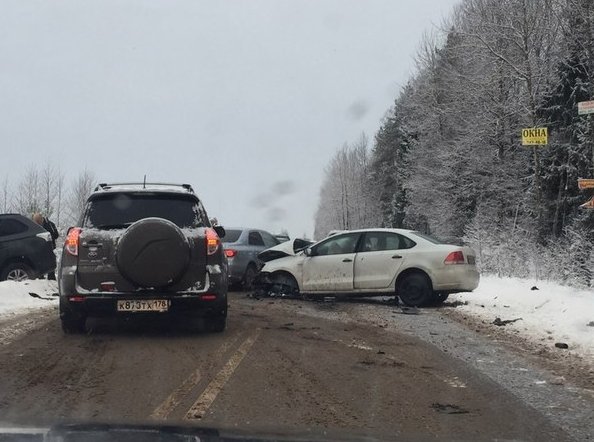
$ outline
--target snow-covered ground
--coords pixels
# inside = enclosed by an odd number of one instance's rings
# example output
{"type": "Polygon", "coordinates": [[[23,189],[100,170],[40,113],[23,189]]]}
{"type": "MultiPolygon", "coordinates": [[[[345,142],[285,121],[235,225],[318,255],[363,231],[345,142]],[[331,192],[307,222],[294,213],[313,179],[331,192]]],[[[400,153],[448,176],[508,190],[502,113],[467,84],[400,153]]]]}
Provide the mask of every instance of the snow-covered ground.
{"type": "Polygon", "coordinates": [[[461,310],[491,323],[498,317],[503,321],[521,318],[521,320],[505,325],[506,329],[521,330],[521,335],[537,343],[566,343],[570,348],[590,359],[594,358],[594,290],[582,290],[544,281],[535,282],[527,279],[507,278],[500,278],[492,276],[482,276],[479,287],[472,293],[466,293],[451,295],[447,302],[461,301],[469,304],[458,306],[461,310]],[[535,286],[539,290],[531,290],[535,286]]]}
{"type": "Polygon", "coordinates": [[[40,280],[31,280],[23,282],[3,281],[0,282],[0,319],[12,316],[36,309],[47,307],[53,305],[57,305],[58,301],[57,293],[58,291],[56,281],[40,280]]]}

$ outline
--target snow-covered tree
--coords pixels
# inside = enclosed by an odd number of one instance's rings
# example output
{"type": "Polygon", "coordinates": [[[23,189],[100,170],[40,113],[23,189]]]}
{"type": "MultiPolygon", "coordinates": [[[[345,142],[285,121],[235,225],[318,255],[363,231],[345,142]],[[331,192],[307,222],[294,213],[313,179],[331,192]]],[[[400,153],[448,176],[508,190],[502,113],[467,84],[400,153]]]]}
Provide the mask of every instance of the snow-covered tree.
{"type": "Polygon", "coordinates": [[[319,239],[327,235],[329,231],[336,229],[342,230],[378,226],[380,222],[379,209],[377,202],[374,196],[374,188],[369,178],[370,174],[370,168],[367,138],[363,134],[360,139],[352,145],[345,144],[333,157],[325,170],[325,179],[321,186],[319,203],[315,218],[315,228],[314,237],[319,239]]]}

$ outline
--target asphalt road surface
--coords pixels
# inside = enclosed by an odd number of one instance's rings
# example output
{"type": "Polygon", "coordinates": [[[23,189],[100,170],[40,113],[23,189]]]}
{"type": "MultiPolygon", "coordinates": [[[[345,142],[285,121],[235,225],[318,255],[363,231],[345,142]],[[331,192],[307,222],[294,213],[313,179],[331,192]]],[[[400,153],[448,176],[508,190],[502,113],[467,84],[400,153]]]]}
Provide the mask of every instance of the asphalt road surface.
{"type": "Polygon", "coordinates": [[[495,363],[483,370],[480,363],[490,357],[522,364],[501,349],[493,349],[474,338],[471,331],[442,318],[436,310],[413,316],[400,314],[392,307],[350,303],[334,304],[284,300],[253,300],[238,292],[230,295],[228,329],[223,333],[203,333],[194,327],[168,323],[88,321],[92,331],[86,335],[63,335],[55,309],[32,314],[18,323],[8,321],[0,325],[5,331],[0,349],[0,422],[16,425],[49,425],[59,422],[171,423],[231,429],[238,428],[260,434],[321,436],[336,433],[354,437],[373,436],[381,439],[508,440],[585,440],[590,436],[593,404],[584,392],[547,384],[545,390],[539,390],[538,373],[533,367],[506,370],[506,364],[495,363]],[[369,316],[377,309],[383,309],[383,316],[369,316]]]}

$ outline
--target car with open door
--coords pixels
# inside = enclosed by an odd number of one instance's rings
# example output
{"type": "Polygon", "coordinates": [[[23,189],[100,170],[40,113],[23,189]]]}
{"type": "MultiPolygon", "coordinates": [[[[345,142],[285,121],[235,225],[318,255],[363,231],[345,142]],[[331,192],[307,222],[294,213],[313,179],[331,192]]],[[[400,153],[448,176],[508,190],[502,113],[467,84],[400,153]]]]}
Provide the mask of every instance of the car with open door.
{"type": "Polygon", "coordinates": [[[155,183],[126,183],[122,184],[100,184],[90,196],[80,223],[68,230],[58,274],[60,301],[60,314],[63,330],[68,333],[84,331],[87,316],[157,316],[168,315],[183,318],[202,318],[209,329],[219,332],[225,330],[227,311],[227,262],[220,242],[226,231],[220,226],[212,226],[202,203],[189,185],[175,185],[155,183]]]}
{"type": "Polygon", "coordinates": [[[473,291],[478,285],[480,276],[476,266],[476,255],[472,248],[442,243],[433,237],[415,231],[400,229],[365,229],[353,231],[344,231],[328,237],[306,248],[295,247],[290,241],[261,253],[260,258],[266,262],[258,279],[260,285],[265,289],[282,287],[285,293],[308,295],[325,295],[330,294],[375,296],[385,294],[395,294],[408,306],[422,306],[443,302],[450,293],[473,291]]]}
{"type": "Polygon", "coordinates": [[[55,271],[56,265],[56,258],[50,233],[29,218],[19,214],[0,214],[0,281],[4,280],[21,281],[27,279],[32,279],[55,271]]]}

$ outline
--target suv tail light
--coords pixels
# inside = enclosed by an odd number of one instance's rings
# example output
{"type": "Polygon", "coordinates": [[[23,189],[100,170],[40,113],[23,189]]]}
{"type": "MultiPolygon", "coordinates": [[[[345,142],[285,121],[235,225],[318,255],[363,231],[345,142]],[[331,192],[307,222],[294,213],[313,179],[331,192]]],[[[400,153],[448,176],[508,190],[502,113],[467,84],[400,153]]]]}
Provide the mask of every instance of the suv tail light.
{"type": "Polygon", "coordinates": [[[456,252],[451,252],[446,258],[444,262],[444,264],[448,265],[453,264],[465,264],[465,259],[464,255],[462,251],[454,251],[456,252]]]}
{"type": "Polygon", "coordinates": [[[237,250],[231,249],[225,249],[225,254],[227,258],[232,258],[236,256],[237,254],[237,250]]]}
{"type": "Polygon", "coordinates": [[[210,228],[206,228],[206,245],[207,255],[212,255],[217,252],[219,248],[221,243],[220,239],[214,229],[210,228]]]}
{"type": "Polygon", "coordinates": [[[65,249],[70,255],[74,256],[78,256],[79,240],[82,229],[77,227],[72,227],[68,232],[67,237],[65,241],[65,249]]]}

